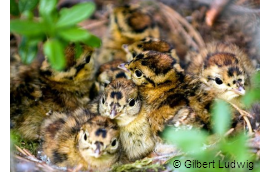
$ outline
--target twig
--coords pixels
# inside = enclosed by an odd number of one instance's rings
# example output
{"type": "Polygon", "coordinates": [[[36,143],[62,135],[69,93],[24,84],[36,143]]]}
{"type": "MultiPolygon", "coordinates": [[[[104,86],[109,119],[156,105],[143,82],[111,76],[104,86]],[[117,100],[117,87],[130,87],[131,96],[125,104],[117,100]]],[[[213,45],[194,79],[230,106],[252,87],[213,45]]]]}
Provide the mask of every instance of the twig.
{"type": "Polygon", "coordinates": [[[215,157],[220,156],[222,158],[222,162],[224,159],[224,155],[220,153],[222,153],[222,151],[221,151],[217,152],[217,154],[215,156],[215,157]]]}
{"type": "Polygon", "coordinates": [[[175,31],[179,31],[179,33],[180,33],[184,36],[186,41],[187,41],[187,44],[192,46],[193,47],[195,48],[193,49],[198,49],[198,46],[192,39],[178,21],[172,18],[172,14],[169,13],[168,10],[162,10],[165,17],[167,21],[167,22],[172,29],[175,33],[176,34],[177,32],[175,31]]]}
{"type": "Polygon", "coordinates": [[[27,149],[23,149],[24,153],[25,151],[27,155],[33,157],[37,158],[35,156],[30,153],[27,149]]]}
{"type": "Polygon", "coordinates": [[[253,118],[253,116],[247,112],[243,110],[242,110],[234,104],[233,103],[229,103],[237,110],[239,110],[237,111],[241,114],[247,125],[249,130],[249,134],[252,134],[253,132],[252,127],[249,120],[248,121],[248,117],[253,118]]]}
{"type": "Polygon", "coordinates": [[[26,161],[27,162],[31,162],[31,161],[23,157],[16,155],[14,155],[14,157],[20,160],[26,161]]]}
{"type": "Polygon", "coordinates": [[[80,171],[80,170],[83,166],[84,165],[80,164],[78,165],[74,168],[72,172],[76,172],[80,171]]]}
{"type": "Polygon", "coordinates": [[[21,153],[26,156],[27,156],[26,152],[21,149],[21,148],[16,145],[15,144],[16,149],[21,153]]]}
{"type": "Polygon", "coordinates": [[[14,157],[20,160],[24,161],[28,163],[35,163],[38,167],[43,168],[45,168],[45,171],[52,172],[50,171],[55,171],[54,168],[51,167],[47,164],[46,164],[43,162],[39,160],[37,160],[27,159],[30,157],[22,157],[18,155],[15,155],[14,157]]]}
{"type": "Polygon", "coordinates": [[[248,120],[247,116],[242,116],[247,124],[249,130],[249,134],[252,134],[253,132],[252,127],[249,120],[248,120]]]}
{"type": "MultiPolygon", "coordinates": [[[[168,13],[168,17],[172,20],[176,20],[187,29],[189,34],[190,34],[190,36],[194,37],[194,38],[198,44],[195,48],[201,48],[205,46],[205,44],[200,34],[189,24],[185,18],[184,18],[178,13],[171,8],[167,6],[162,3],[159,3],[159,4],[161,8],[162,10],[163,8],[162,12],[166,12],[168,13]]],[[[186,32],[185,30],[184,34],[186,32]]],[[[193,41],[191,38],[190,39],[193,41]]]]}
{"type": "Polygon", "coordinates": [[[238,110],[241,115],[245,115],[253,119],[254,117],[249,113],[239,108],[239,107],[232,103],[229,103],[237,110],[238,110]]]}
{"type": "Polygon", "coordinates": [[[214,22],[217,17],[222,11],[225,7],[229,7],[227,6],[231,4],[229,3],[233,1],[231,0],[215,0],[211,3],[211,7],[206,13],[206,23],[208,26],[212,26],[214,22]]]}
{"type": "Polygon", "coordinates": [[[224,137],[226,137],[230,135],[234,130],[234,128],[231,128],[231,129],[227,131],[224,135],[224,137]]]}
{"type": "Polygon", "coordinates": [[[191,35],[192,35],[199,45],[199,47],[204,47],[205,45],[205,44],[200,34],[189,24],[185,18],[184,18],[178,13],[171,8],[161,3],[160,4],[166,8],[172,13],[173,13],[177,20],[186,27],[191,35]]]}
{"type": "Polygon", "coordinates": [[[98,27],[102,25],[107,23],[109,21],[106,19],[104,20],[102,20],[95,22],[92,23],[87,25],[88,26],[80,26],[84,29],[86,29],[90,30],[98,27]]]}
{"type": "MultiPolygon", "coordinates": [[[[232,4],[231,6],[230,4],[229,10],[235,12],[243,14],[247,13],[250,14],[258,14],[259,16],[260,12],[260,9],[253,9],[238,5],[232,4]]],[[[192,1],[196,1],[200,3],[207,4],[207,5],[211,4],[211,1],[205,0],[194,0],[192,1]]]]}

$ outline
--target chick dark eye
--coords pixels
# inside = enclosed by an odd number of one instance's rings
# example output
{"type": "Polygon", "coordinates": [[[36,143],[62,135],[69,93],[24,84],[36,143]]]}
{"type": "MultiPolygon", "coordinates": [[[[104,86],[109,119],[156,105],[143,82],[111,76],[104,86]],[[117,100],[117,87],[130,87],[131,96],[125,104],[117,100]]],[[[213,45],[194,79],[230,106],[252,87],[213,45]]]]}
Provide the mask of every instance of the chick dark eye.
{"type": "Polygon", "coordinates": [[[135,104],[135,100],[133,98],[129,103],[130,106],[134,106],[135,104]]]}
{"type": "Polygon", "coordinates": [[[224,82],[219,78],[215,78],[215,82],[219,85],[220,85],[224,82]]]}
{"type": "Polygon", "coordinates": [[[102,100],[102,104],[106,103],[105,102],[105,98],[103,96],[102,100]]]}
{"type": "Polygon", "coordinates": [[[106,86],[109,84],[105,83],[103,85],[104,87],[108,87],[106,86]]]}
{"type": "Polygon", "coordinates": [[[138,44],[137,47],[139,48],[143,47],[142,44],[138,44]]]}
{"type": "Polygon", "coordinates": [[[135,70],[135,74],[137,77],[141,77],[142,76],[142,72],[139,70],[135,70]]]}
{"type": "Polygon", "coordinates": [[[85,62],[88,63],[90,62],[91,56],[92,55],[88,55],[85,59],[85,62]]]}
{"type": "Polygon", "coordinates": [[[85,132],[84,136],[84,140],[87,141],[87,134],[85,132]]]}
{"type": "Polygon", "coordinates": [[[117,140],[115,140],[117,139],[113,140],[112,144],[111,144],[113,147],[116,146],[117,140]]]}

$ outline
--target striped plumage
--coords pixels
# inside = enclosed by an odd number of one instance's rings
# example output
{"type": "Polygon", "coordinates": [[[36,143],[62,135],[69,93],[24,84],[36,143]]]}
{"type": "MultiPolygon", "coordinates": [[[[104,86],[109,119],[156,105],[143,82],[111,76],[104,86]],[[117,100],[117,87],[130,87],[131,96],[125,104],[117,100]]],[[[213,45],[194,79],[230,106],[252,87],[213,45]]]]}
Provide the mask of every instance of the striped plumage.
{"type": "Polygon", "coordinates": [[[131,73],[131,77],[133,81],[138,87],[142,101],[142,105],[145,106],[145,110],[148,115],[148,118],[152,128],[153,133],[157,134],[158,132],[163,130],[165,123],[171,119],[174,124],[179,125],[180,122],[187,126],[190,120],[190,125],[194,126],[208,124],[210,115],[209,114],[209,109],[214,96],[211,91],[202,89],[203,85],[198,78],[186,74],[174,58],[167,54],[154,51],[146,51],[135,56],[133,60],[128,63],[120,65],[122,68],[131,73]],[[178,120],[183,118],[181,117],[188,119],[184,122],[178,120]]]}
{"type": "Polygon", "coordinates": [[[119,134],[119,130],[117,125],[108,118],[93,114],[91,114],[88,110],[84,109],[78,109],[70,113],[64,113],[54,112],[51,117],[44,120],[41,129],[41,133],[42,145],[43,153],[49,158],[51,163],[61,167],[70,167],[72,168],[79,165],[82,165],[82,169],[87,170],[104,171],[108,171],[111,166],[118,161],[120,148],[119,134]]]}
{"type": "Polygon", "coordinates": [[[198,53],[192,57],[192,62],[188,68],[188,73],[198,76],[203,83],[210,89],[214,90],[217,97],[227,101],[232,102],[241,107],[240,99],[242,95],[244,95],[250,86],[250,78],[255,70],[248,56],[237,46],[233,44],[211,42],[203,49],[198,53]]]}
{"type": "Polygon", "coordinates": [[[11,121],[13,128],[19,132],[24,138],[31,140],[35,140],[39,138],[39,127],[43,119],[47,117],[51,112],[56,111],[64,112],[74,110],[79,107],[84,107],[89,101],[89,97],[90,89],[93,84],[95,71],[94,61],[92,55],[93,50],[87,46],[83,46],[83,50],[84,50],[78,59],[75,58],[75,50],[73,44],[65,49],[67,67],[62,71],[54,71],[46,59],[42,64],[40,69],[33,66],[19,66],[17,70],[17,74],[11,78],[10,85],[10,89],[11,103],[10,107],[11,115],[11,121]]]}
{"type": "Polygon", "coordinates": [[[102,64],[115,59],[119,59],[127,61],[126,54],[122,47],[123,44],[130,44],[143,39],[149,37],[159,38],[160,36],[159,30],[154,20],[149,12],[146,11],[138,6],[134,5],[124,5],[126,6],[121,6],[113,8],[110,14],[109,19],[109,26],[108,31],[103,40],[103,44],[98,55],[97,60],[99,64],[102,64]]]}

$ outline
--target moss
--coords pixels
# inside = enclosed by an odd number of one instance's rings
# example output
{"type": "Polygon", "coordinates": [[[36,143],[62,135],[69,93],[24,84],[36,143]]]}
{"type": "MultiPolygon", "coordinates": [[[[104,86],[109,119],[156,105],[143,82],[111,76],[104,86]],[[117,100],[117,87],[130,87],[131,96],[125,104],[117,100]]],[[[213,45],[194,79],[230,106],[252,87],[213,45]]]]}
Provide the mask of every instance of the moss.
{"type": "Polygon", "coordinates": [[[142,171],[155,171],[153,172],[161,171],[165,169],[165,167],[159,164],[153,164],[152,159],[150,158],[143,158],[145,159],[135,161],[134,163],[124,164],[116,165],[112,166],[111,172],[122,172],[129,171],[133,172],[142,171]]]}
{"type": "Polygon", "coordinates": [[[39,142],[37,142],[29,141],[23,138],[16,131],[11,130],[10,133],[10,135],[11,151],[15,151],[16,149],[15,150],[15,145],[16,145],[21,148],[27,149],[28,151],[34,155],[37,155],[37,151],[39,146],[39,142]]]}

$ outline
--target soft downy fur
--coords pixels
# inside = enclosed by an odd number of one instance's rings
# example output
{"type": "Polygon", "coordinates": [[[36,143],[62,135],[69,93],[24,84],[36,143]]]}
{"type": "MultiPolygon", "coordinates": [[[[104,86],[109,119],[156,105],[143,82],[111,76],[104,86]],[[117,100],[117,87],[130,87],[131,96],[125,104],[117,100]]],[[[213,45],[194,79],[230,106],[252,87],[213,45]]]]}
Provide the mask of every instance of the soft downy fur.
{"type": "Polygon", "coordinates": [[[120,151],[119,130],[117,126],[114,122],[108,118],[93,114],[89,113],[89,111],[85,109],[78,109],[72,113],[67,114],[55,112],[49,119],[45,119],[41,127],[42,145],[43,151],[45,155],[50,158],[51,163],[57,165],[61,167],[74,167],[81,165],[84,170],[108,171],[111,166],[118,161],[120,155],[120,151]]]}
{"type": "Polygon", "coordinates": [[[128,62],[132,60],[136,55],[141,53],[145,51],[151,50],[164,53],[168,53],[169,54],[176,59],[179,64],[179,58],[176,53],[175,47],[171,44],[161,39],[151,37],[147,37],[145,38],[128,45],[126,44],[123,45],[123,47],[127,54],[126,56],[128,62]]]}
{"type": "Polygon", "coordinates": [[[96,110],[103,116],[105,116],[115,120],[120,128],[120,139],[124,153],[128,160],[132,161],[143,158],[153,151],[156,141],[156,139],[152,133],[151,129],[147,115],[143,109],[139,95],[137,87],[132,81],[124,78],[120,78],[114,80],[106,87],[104,92],[99,98],[99,103],[97,100],[94,104],[96,103],[95,107],[99,107],[96,110]]]}
{"type": "Polygon", "coordinates": [[[207,46],[198,53],[192,57],[192,62],[188,68],[187,71],[193,75],[197,75],[204,84],[209,88],[214,90],[218,98],[234,103],[239,106],[241,106],[240,100],[241,96],[245,94],[249,90],[251,82],[250,83],[250,78],[255,71],[255,70],[248,56],[234,44],[230,44],[217,42],[211,42],[207,46]]]}
{"type": "Polygon", "coordinates": [[[122,68],[130,72],[133,82],[138,86],[141,96],[143,105],[146,109],[146,113],[148,114],[148,118],[152,128],[152,132],[156,134],[164,129],[164,126],[170,119],[173,124],[179,125],[181,122],[185,125],[189,124],[193,126],[199,126],[208,125],[210,118],[209,109],[214,95],[208,90],[201,89],[202,85],[198,78],[185,74],[183,70],[174,58],[167,54],[154,51],[146,51],[135,56],[133,60],[128,63],[120,65],[122,68]]]}
{"type": "Polygon", "coordinates": [[[11,127],[16,130],[26,139],[31,140],[35,140],[39,138],[39,130],[41,122],[54,111],[66,112],[74,110],[79,107],[84,107],[89,101],[89,91],[94,81],[95,68],[94,60],[92,56],[93,49],[83,45],[83,52],[77,60],[74,45],[70,45],[65,49],[66,61],[66,68],[62,71],[57,71],[53,70],[47,60],[43,62],[40,69],[36,67],[24,65],[19,67],[16,74],[12,77],[10,82],[11,110],[11,127]]]}
{"type": "Polygon", "coordinates": [[[150,14],[146,11],[142,9],[135,5],[126,5],[122,6],[116,7],[112,9],[109,18],[110,18],[108,31],[103,39],[103,45],[100,50],[97,56],[97,60],[98,64],[102,64],[115,59],[119,59],[127,61],[126,54],[122,47],[123,44],[130,44],[143,39],[146,37],[150,37],[159,38],[160,36],[159,30],[155,22],[150,14]]]}
{"type": "Polygon", "coordinates": [[[102,93],[107,85],[113,80],[119,78],[123,78],[130,79],[130,76],[123,70],[117,67],[122,63],[126,61],[120,60],[112,60],[112,61],[105,63],[104,64],[100,66],[99,71],[98,69],[96,80],[97,80],[96,85],[98,88],[99,93],[102,93]]]}

